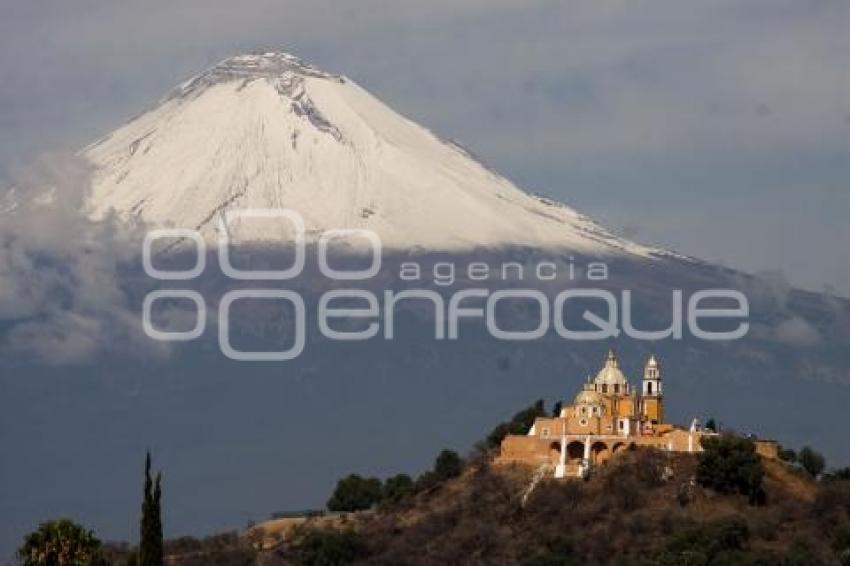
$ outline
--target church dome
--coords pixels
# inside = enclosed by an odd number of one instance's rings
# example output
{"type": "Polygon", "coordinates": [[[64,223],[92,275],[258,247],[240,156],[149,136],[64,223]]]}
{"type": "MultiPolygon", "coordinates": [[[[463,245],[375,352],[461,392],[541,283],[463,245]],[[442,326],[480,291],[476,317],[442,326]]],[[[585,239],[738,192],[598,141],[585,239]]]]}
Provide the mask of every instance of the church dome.
{"type": "Polygon", "coordinates": [[[575,399],[574,404],[577,405],[602,405],[602,397],[596,392],[592,390],[586,390],[586,389],[579,392],[575,399]]]}
{"type": "Polygon", "coordinates": [[[625,386],[627,385],[627,381],[619,366],[616,356],[613,351],[609,351],[604,367],[600,370],[594,380],[594,383],[600,385],[620,385],[625,386]]]}

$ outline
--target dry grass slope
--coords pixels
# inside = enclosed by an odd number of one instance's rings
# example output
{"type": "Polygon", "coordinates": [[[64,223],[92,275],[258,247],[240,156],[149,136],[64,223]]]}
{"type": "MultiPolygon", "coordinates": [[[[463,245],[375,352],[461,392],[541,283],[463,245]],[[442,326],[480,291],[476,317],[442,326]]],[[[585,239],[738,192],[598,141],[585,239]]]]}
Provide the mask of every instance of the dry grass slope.
{"type": "MultiPolygon", "coordinates": [[[[468,467],[462,476],[393,505],[352,517],[349,528],[362,543],[360,562],[391,565],[477,564],[838,564],[838,557],[832,545],[836,530],[847,523],[850,512],[850,485],[841,485],[841,495],[824,502],[819,485],[780,461],[764,461],[767,503],[752,507],[745,496],[722,495],[701,487],[694,480],[698,459],[692,455],[640,450],[621,456],[596,472],[589,480],[546,480],[540,483],[522,506],[522,496],[535,470],[521,466],[493,467],[485,463],[468,467]],[[824,504],[835,517],[825,525],[824,504]]],[[[299,563],[299,555],[282,548],[267,563],[299,563]]]]}

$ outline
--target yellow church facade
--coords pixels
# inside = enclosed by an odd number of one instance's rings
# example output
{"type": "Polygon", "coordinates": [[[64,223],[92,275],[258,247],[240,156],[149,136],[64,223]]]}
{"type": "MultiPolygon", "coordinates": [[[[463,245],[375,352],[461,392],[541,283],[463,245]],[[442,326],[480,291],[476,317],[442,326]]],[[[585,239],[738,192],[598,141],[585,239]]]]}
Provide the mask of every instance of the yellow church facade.
{"type": "MultiPolygon", "coordinates": [[[[503,440],[496,464],[519,463],[539,466],[551,465],[555,477],[584,477],[593,466],[600,465],[620,452],[640,447],[649,447],[672,452],[701,452],[701,437],[716,434],[702,428],[695,418],[688,429],[667,423],[664,418],[663,385],[661,365],[653,355],[646,362],[640,387],[636,389],[632,387],[621,370],[616,355],[610,350],[603,366],[594,379],[589,378],[570,405],[563,406],[558,416],[537,418],[527,435],[508,435],[503,440]]],[[[775,455],[776,446],[768,442],[757,442],[757,451],[768,457],[775,455]]]]}

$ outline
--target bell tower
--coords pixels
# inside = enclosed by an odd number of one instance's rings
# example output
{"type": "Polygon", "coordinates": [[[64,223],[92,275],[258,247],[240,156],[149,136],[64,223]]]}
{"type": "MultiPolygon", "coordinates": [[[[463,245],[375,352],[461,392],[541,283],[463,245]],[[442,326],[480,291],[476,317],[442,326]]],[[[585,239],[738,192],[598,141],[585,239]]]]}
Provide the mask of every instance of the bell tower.
{"type": "Polygon", "coordinates": [[[644,374],[642,384],[642,400],[643,414],[650,423],[655,425],[663,422],[663,393],[660,364],[653,354],[647,362],[644,369],[644,374]]]}

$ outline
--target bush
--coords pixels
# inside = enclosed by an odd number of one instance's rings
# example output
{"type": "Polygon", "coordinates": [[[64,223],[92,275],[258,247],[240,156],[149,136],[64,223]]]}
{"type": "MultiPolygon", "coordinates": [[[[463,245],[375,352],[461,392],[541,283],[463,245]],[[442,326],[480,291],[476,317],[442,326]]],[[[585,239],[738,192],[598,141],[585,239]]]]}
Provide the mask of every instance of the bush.
{"type": "Polygon", "coordinates": [[[831,481],[819,484],[812,510],[813,515],[823,526],[830,526],[850,520],[850,482],[844,481],[831,481]]]}
{"type": "Polygon", "coordinates": [[[68,519],[61,519],[42,523],[37,530],[26,536],[23,545],[17,550],[17,558],[22,566],[49,566],[61,564],[72,564],[82,566],[106,565],[101,542],[95,537],[92,531],[88,530],[68,519]]]}
{"type": "Polygon", "coordinates": [[[413,491],[419,493],[428,490],[449,479],[459,476],[463,472],[464,462],[455,451],[444,449],[436,458],[432,469],[421,474],[414,483],[413,491]]]}
{"type": "Polygon", "coordinates": [[[687,529],[673,536],[666,545],[659,560],[660,564],[709,564],[715,561],[729,563],[741,563],[733,558],[736,553],[745,550],[750,535],[747,523],[739,519],[722,519],[687,529]]]}
{"type": "Polygon", "coordinates": [[[643,503],[647,488],[654,488],[660,485],[665,465],[664,455],[658,451],[649,449],[642,449],[628,454],[612,462],[602,471],[604,490],[600,497],[600,501],[610,501],[621,511],[632,511],[638,509],[643,503]]]}
{"type": "Polygon", "coordinates": [[[641,483],[644,487],[656,487],[662,485],[666,480],[666,471],[668,471],[668,461],[665,454],[659,450],[652,448],[644,448],[634,452],[631,458],[633,462],[632,466],[634,475],[641,483]]]}
{"type": "Polygon", "coordinates": [[[751,440],[730,435],[724,435],[717,437],[706,437],[702,439],[703,452],[699,456],[696,478],[699,484],[721,493],[739,493],[748,496],[751,504],[760,504],[764,502],[765,496],[762,484],[764,473],[761,461],[755,450],[755,445],[751,440]]]}
{"type": "Polygon", "coordinates": [[[338,481],[336,488],[328,502],[327,506],[330,511],[350,512],[368,509],[380,501],[382,493],[381,481],[376,478],[365,478],[355,474],[350,475],[338,481]]]}
{"type": "Polygon", "coordinates": [[[451,450],[442,450],[436,459],[433,470],[436,477],[437,481],[442,481],[459,476],[463,470],[463,461],[457,453],[451,450]]]}
{"type": "Polygon", "coordinates": [[[607,490],[608,495],[613,498],[617,508],[623,511],[633,511],[642,505],[643,499],[643,495],[642,486],[636,478],[631,476],[623,476],[617,481],[608,483],[607,490]]]}
{"type": "Polygon", "coordinates": [[[410,476],[403,474],[398,475],[388,478],[383,485],[382,494],[382,500],[390,502],[398,502],[413,492],[413,481],[410,476]]]}
{"type": "Polygon", "coordinates": [[[782,562],[783,566],[813,566],[823,564],[823,561],[819,559],[814,545],[807,538],[798,536],[791,543],[785,554],[784,561],[782,562]]]}
{"type": "Polygon", "coordinates": [[[822,473],[825,468],[825,459],[821,454],[806,445],[804,448],[802,448],[797,456],[797,461],[810,476],[816,478],[822,473]]]}
{"type": "Polygon", "coordinates": [[[361,536],[351,530],[341,531],[330,529],[309,530],[298,543],[295,551],[296,563],[308,566],[334,566],[353,563],[367,555],[367,548],[361,536]]]}
{"type": "Polygon", "coordinates": [[[841,468],[828,473],[823,476],[823,479],[827,481],[845,481],[850,480],[850,467],[844,467],[846,468],[841,468]]]}

